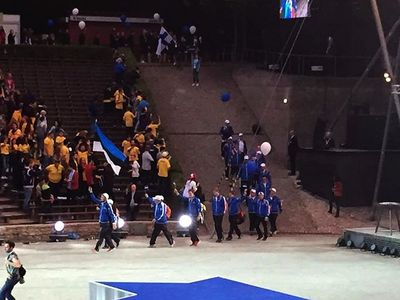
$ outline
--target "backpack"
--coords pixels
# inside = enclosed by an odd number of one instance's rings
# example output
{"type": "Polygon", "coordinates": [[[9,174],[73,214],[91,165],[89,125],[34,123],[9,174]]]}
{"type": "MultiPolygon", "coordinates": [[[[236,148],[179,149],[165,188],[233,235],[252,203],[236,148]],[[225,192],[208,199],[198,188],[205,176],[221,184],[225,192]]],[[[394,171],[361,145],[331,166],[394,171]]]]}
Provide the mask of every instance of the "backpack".
{"type": "Polygon", "coordinates": [[[171,217],[172,212],[171,208],[167,205],[166,206],[166,213],[167,219],[170,219],[171,217]]]}

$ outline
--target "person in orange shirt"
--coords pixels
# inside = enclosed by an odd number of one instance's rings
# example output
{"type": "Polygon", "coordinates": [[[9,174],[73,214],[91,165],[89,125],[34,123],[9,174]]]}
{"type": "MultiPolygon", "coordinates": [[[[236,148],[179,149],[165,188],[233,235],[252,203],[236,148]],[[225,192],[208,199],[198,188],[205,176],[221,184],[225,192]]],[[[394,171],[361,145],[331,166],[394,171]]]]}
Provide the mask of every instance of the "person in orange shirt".
{"type": "Polygon", "coordinates": [[[44,140],[44,152],[43,150],[44,158],[44,166],[47,166],[50,162],[54,154],[54,134],[52,133],[48,133],[46,138],[44,140]]]}
{"type": "Polygon", "coordinates": [[[61,161],[67,164],[69,163],[70,157],[70,152],[67,146],[63,143],[59,149],[60,155],[60,157],[61,161]]]}
{"type": "Polygon", "coordinates": [[[1,142],[0,147],[0,153],[2,160],[2,171],[1,173],[2,179],[6,179],[9,169],[9,157],[11,149],[8,138],[6,137],[3,138],[5,139],[1,142]]]}
{"type": "Polygon", "coordinates": [[[122,143],[123,153],[127,156],[129,155],[129,151],[128,151],[131,146],[131,141],[132,139],[129,135],[122,143]]]}
{"type": "Polygon", "coordinates": [[[151,129],[151,134],[155,137],[159,136],[158,135],[158,129],[161,124],[161,121],[159,115],[158,117],[158,121],[152,120],[152,122],[146,127],[151,129]]]}
{"type": "Polygon", "coordinates": [[[34,132],[34,128],[31,121],[31,118],[27,117],[29,116],[24,116],[22,119],[21,131],[23,135],[27,137],[29,141],[33,139],[34,132]]]}
{"type": "Polygon", "coordinates": [[[22,121],[22,105],[23,107],[22,102],[19,106],[19,108],[15,110],[14,111],[11,118],[11,122],[13,122],[17,123],[18,128],[21,125],[22,121]]]}
{"type": "Polygon", "coordinates": [[[132,140],[131,142],[131,146],[128,150],[129,162],[137,161],[139,157],[140,151],[135,142],[135,141],[132,140]]]}
{"type": "Polygon", "coordinates": [[[169,192],[169,171],[171,167],[169,159],[170,159],[169,154],[167,151],[163,151],[160,158],[157,163],[159,186],[160,193],[164,196],[168,196],[169,192]]]}
{"type": "Polygon", "coordinates": [[[122,111],[124,106],[125,99],[128,99],[128,97],[126,96],[122,87],[119,87],[117,91],[114,94],[115,105],[115,109],[118,111],[122,111]]]}
{"type": "Polygon", "coordinates": [[[127,134],[129,136],[133,134],[134,132],[134,125],[135,115],[131,112],[129,108],[127,108],[127,109],[123,116],[123,121],[125,125],[127,134]]]}
{"type": "Polygon", "coordinates": [[[88,163],[88,154],[89,154],[88,150],[85,145],[81,143],[77,148],[77,156],[78,162],[84,161],[85,165],[88,163]]]}

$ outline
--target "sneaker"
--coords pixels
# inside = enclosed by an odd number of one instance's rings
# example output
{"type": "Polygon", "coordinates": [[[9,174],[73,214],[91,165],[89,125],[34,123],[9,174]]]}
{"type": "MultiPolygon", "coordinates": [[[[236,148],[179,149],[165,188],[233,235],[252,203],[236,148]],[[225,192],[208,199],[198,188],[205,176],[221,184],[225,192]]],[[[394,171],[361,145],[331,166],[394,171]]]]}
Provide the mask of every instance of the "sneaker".
{"type": "Polygon", "coordinates": [[[118,248],[120,243],[120,241],[118,241],[114,244],[116,244],[116,248],[118,248]]]}
{"type": "Polygon", "coordinates": [[[106,251],[108,252],[112,252],[117,248],[114,247],[112,248],[110,248],[106,251]]]}
{"type": "Polygon", "coordinates": [[[258,240],[259,240],[263,237],[259,235],[257,239],[258,240]]]}
{"type": "Polygon", "coordinates": [[[195,85],[195,83],[192,83],[193,88],[195,85]]]}
{"type": "Polygon", "coordinates": [[[232,236],[229,236],[225,239],[228,241],[232,240],[232,236]]]}
{"type": "Polygon", "coordinates": [[[101,248],[104,249],[108,249],[110,248],[106,245],[105,245],[101,248]]]}
{"type": "Polygon", "coordinates": [[[264,241],[268,240],[267,239],[267,236],[265,236],[261,239],[264,241]]]}
{"type": "Polygon", "coordinates": [[[199,83],[196,83],[196,87],[200,86],[199,85],[199,83]]]}
{"type": "Polygon", "coordinates": [[[150,245],[149,244],[148,248],[155,248],[157,246],[154,244],[150,245]]]}
{"type": "Polygon", "coordinates": [[[21,277],[19,281],[20,284],[24,284],[25,282],[24,277],[21,277]]]}
{"type": "Polygon", "coordinates": [[[197,246],[199,243],[199,241],[196,241],[192,242],[193,243],[189,246],[197,246]]]}
{"type": "Polygon", "coordinates": [[[328,213],[332,214],[332,212],[333,211],[329,210],[328,213]]]}
{"type": "Polygon", "coordinates": [[[241,235],[238,235],[238,239],[241,239],[241,235]]]}
{"type": "Polygon", "coordinates": [[[99,249],[95,248],[91,250],[93,251],[92,252],[97,254],[98,252],[99,254],[99,249]]]}
{"type": "Polygon", "coordinates": [[[222,239],[218,239],[217,238],[216,243],[221,243],[222,241],[222,239]]]}
{"type": "Polygon", "coordinates": [[[171,245],[170,243],[170,247],[173,248],[175,245],[175,241],[173,241],[171,245]]]}
{"type": "Polygon", "coordinates": [[[6,176],[1,176],[1,178],[2,180],[7,179],[9,178],[6,176]]]}

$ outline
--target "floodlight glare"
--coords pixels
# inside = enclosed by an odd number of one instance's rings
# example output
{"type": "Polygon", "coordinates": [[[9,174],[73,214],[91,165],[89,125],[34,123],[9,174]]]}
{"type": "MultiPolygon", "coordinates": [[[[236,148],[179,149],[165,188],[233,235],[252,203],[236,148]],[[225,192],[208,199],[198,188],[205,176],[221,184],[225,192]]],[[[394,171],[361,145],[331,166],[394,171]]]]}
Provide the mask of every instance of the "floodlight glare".
{"type": "Polygon", "coordinates": [[[181,227],[186,228],[190,227],[190,226],[192,223],[192,218],[190,216],[186,215],[182,215],[179,219],[179,223],[181,227]]]}
{"type": "Polygon", "coordinates": [[[54,226],[54,228],[56,231],[57,232],[62,232],[64,229],[64,223],[61,221],[57,221],[54,226]]]}

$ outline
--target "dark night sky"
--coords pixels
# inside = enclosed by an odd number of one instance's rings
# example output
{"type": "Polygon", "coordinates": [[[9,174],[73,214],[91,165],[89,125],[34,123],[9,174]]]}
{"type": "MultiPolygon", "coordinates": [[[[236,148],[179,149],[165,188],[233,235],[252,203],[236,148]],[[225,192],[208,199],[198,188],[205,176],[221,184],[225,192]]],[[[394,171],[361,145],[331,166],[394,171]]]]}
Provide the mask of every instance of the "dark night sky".
{"type": "MultiPolygon", "coordinates": [[[[235,10],[230,7],[232,0],[149,0],[145,1],[131,0],[98,1],[88,0],[82,1],[42,0],[1,0],[0,5],[0,12],[22,14],[22,22],[24,27],[32,27],[35,31],[47,32],[47,19],[57,20],[70,14],[72,8],[78,7],[82,14],[113,15],[118,16],[122,14],[139,17],[151,17],[154,12],[159,12],[164,19],[167,27],[178,32],[185,25],[195,24],[204,36],[211,40],[219,37],[216,32],[228,37],[232,35],[235,10]]],[[[377,36],[368,0],[314,0],[312,8],[312,16],[306,22],[295,49],[296,53],[321,53],[326,46],[327,35],[334,35],[338,55],[371,55],[378,46],[377,36]]],[[[240,33],[246,32],[248,47],[277,51],[281,49],[296,21],[279,20],[279,0],[235,0],[246,4],[236,11],[239,19],[239,29],[240,33]]],[[[400,5],[398,0],[378,0],[386,31],[400,14],[400,5]]]]}

